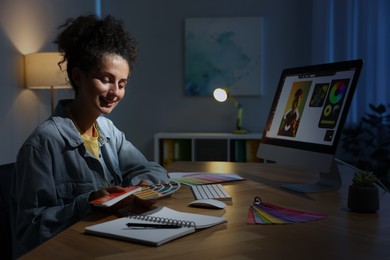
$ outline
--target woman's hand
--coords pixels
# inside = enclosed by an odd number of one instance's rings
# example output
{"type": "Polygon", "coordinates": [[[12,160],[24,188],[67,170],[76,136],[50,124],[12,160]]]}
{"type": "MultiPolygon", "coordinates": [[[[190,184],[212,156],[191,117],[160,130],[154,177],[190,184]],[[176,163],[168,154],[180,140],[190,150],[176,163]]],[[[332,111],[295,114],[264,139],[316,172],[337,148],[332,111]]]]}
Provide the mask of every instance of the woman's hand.
{"type": "Polygon", "coordinates": [[[124,190],[125,189],[119,186],[111,186],[91,193],[88,199],[89,201],[90,202],[94,200],[109,194],[111,193],[120,192],[124,190]]]}
{"type": "Polygon", "coordinates": [[[144,180],[141,180],[138,184],[137,186],[142,186],[140,187],[149,186],[150,185],[148,181],[144,180]]]}
{"type": "MultiPolygon", "coordinates": [[[[155,204],[157,200],[143,200],[139,198],[134,195],[131,195],[127,197],[108,208],[107,209],[107,210],[112,211],[116,211],[123,208],[133,205],[138,206],[144,208],[149,208],[155,204]]],[[[102,197],[111,193],[119,192],[124,191],[124,188],[123,188],[119,186],[112,186],[97,191],[90,194],[89,199],[89,201],[102,197]]],[[[137,186],[147,186],[150,184],[146,181],[142,180],[137,186]]]]}

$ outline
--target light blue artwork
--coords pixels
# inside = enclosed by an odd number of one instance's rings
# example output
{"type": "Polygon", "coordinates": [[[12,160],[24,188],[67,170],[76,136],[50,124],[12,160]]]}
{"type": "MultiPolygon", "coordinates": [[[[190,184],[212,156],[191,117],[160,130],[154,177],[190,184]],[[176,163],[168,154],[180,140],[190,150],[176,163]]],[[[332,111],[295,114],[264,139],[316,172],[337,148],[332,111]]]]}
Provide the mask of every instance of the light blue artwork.
{"type": "Polygon", "coordinates": [[[189,18],[185,20],[185,94],[192,96],[211,96],[215,88],[222,87],[228,88],[232,96],[246,96],[261,95],[261,62],[262,56],[261,51],[262,49],[261,42],[262,21],[261,17],[238,17],[234,18],[189,18]]]}

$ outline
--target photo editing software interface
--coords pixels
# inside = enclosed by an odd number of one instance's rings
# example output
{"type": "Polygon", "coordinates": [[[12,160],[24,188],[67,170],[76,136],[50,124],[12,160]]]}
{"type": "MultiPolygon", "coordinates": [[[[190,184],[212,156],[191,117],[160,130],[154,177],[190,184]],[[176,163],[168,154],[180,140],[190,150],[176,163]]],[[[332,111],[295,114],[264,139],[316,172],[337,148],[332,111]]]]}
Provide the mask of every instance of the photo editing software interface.
{"type": "Polygon", "coordinates": [[[346,102],[348,95],[353,94],[353,89],[351,85],[356,72],[356,68],[350,68],[346,70],[324,71],[310,71],[306,73],[287,74],[281,79],[281,83],[278,90],[266,128],[265,136],[269,138],[289,141],[293,141],[330,146],[334,145],[336,132],[341,130],[339,126],[344,109],[348,109],[346,102]]]}

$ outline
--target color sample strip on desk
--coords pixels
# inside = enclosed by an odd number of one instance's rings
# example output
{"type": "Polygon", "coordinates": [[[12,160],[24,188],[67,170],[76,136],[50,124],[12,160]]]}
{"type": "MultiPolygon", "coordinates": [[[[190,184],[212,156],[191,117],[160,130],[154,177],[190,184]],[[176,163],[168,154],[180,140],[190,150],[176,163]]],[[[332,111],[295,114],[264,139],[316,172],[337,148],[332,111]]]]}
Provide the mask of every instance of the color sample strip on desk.
{"type": "Polygon", "coordinates": [[[268,203],[263,202],[260,204],[252,204],[249,210],[247,224],[279,224],[300,223],[322,219],[328,216],[325,214],[312,212],[308,212],[292,209],[285,208],[268,203]]]}

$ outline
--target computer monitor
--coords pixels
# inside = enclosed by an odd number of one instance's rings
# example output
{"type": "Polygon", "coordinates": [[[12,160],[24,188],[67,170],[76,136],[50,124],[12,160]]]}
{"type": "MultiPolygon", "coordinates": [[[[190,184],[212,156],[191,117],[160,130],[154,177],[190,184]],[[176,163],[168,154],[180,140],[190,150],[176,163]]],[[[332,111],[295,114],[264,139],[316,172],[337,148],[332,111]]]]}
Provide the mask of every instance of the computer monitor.
{"type": "Polygon", "coordinates": [[[317,170],[320,178],[314,183],[300,183],[283,185],[284,188],[300,192],[312,192],[338,190],[341,184],[341,178],[335,162],[335,155],[338,143],[348,112],[363,63],[362,59],[309,66],[293,68],[283,70],[257,152],[257,157],[273,162],[317,170]]]}

